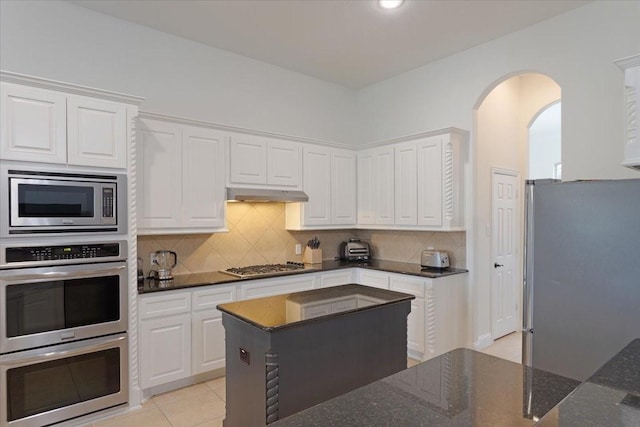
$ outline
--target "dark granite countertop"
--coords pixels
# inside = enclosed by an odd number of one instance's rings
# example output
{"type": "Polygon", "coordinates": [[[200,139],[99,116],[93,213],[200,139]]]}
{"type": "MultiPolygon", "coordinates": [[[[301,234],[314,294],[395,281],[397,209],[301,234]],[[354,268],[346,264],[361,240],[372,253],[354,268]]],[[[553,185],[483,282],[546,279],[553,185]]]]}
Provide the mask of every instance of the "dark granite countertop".
{"type": "Polygon", "coordinates": [[[621,426],[640,426],[640,338],[632,341],[558,405],[554,408],[541,419],[539,425],[544,427],[621,426]]]}
{"type": "Polygon", "coordinates": [[[253,280],[301,274],[312,272],[326,272],[355,267],[401,274],[405,274],[429,278],[437,278],[469,272],[465,269],[451,268],[442,270],[438,269],[424,269],[418,264],[381,260],[372,260],[366,263],[325,260],[322,264],[311,265],[302,270],[284,273],[267,277],[239,278],[220,272],[197,273],[185,275],[176,275],[172,281],[159,281],[151,279],[146,279],[138,285],[138,294],[187,288],[200,286],[219,285],[242,282],[253,280]]]}
{"type": "Polygon", "coordinates": [[[353,284],[332,287],[234,302],[218,305],[218,310],[247,322],[259,328],[267,331],[286,328],[304,323],[317,321],[328,316],[335,316],[344,315],[358,311],[395,303],[412,300],[415,296],[399,292],[353,284]],[[351,308],[327,315],[305,319],[300,317],[300,305],[314,305],[334,302],[338,300],[343,301],[352,299],[354,303],[351,308]]]}
{"type": "Polygon", "coordinates": [[[408,369],[297,413],[274,423],[273,427],[316,426],[467,426],[531,426],[579,385],[577,381],[468,349],[456,349],[408,369]]]}

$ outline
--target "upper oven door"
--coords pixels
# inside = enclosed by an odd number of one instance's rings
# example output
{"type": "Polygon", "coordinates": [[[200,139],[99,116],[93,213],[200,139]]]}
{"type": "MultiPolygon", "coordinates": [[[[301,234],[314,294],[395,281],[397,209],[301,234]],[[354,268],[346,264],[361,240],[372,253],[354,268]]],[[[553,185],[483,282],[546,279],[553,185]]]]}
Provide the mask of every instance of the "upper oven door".
{"type": "Polygon", "coordinates": [[[89,264],[9,270],[3,270],[0,279],[0,353],[5,353],[127,331],[127,269],[126,262],[111,262],[113,263],[89,264]]]}

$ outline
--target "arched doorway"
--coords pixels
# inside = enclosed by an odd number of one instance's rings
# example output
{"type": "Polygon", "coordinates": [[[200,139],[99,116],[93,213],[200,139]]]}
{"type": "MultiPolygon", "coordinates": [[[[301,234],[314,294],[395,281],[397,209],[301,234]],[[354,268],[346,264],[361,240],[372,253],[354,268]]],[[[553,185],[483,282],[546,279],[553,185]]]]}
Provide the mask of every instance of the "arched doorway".
{"type": "Polygon", "coordinates": [[[488,346],[498,337],[521,329],[523,219],[523,182],[529,175],[529,128],[534,118],[538,116],[541,110],[560,100],[561,92],[559,85],[548,76],[537,73],[521,73],[502,78],[489,87],[480,98],[474,110],[473,193],[473,228],[472,245],[473,251],[471,299],[474,310],[472,324],[475,349],[488,346]]]}

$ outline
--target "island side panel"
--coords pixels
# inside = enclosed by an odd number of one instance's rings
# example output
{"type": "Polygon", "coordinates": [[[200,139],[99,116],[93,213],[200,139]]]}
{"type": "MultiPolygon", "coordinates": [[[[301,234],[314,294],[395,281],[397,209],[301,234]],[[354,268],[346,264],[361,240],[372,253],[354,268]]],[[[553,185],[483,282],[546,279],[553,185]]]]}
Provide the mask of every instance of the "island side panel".
{"type": "Polygon", "coordinates": [[[223,423],[224,427],[235,427],[264,426],[266,422],[266,379],[265,356],[270,347],[270,333],[223,312],[222,319],[225,332],[226,380],[226,417],[223,423]],[[241,348],[248,353],[248,363],[241,359],[241,348]]]}
{"type": "Polygon", "coordinates": [[[283,418],[314,405],[403,370],[407,368],[407,317],[410,311],[410,300],[338,316],[331,316],[318,321],[272,332],[271,351],[278,354],[279,364],[279,418],[283,418]]]}

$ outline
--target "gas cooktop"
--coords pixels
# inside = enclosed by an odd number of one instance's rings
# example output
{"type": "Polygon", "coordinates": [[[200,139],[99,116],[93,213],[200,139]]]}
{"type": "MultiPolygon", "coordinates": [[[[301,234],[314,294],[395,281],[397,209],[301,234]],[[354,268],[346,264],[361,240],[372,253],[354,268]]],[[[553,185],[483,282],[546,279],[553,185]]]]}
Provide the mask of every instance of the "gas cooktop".
{"type": "Polygon", "coordinates": [[[239,278],[258,277],[262,277],[276,275],[303,270],[305,268],[303,263],[292,262],[288,262],[285,264],[275,264],[255,265],[243,267],[232,267],[225,270],[221,270],[222,273],[228,274],[239,278]]]}

